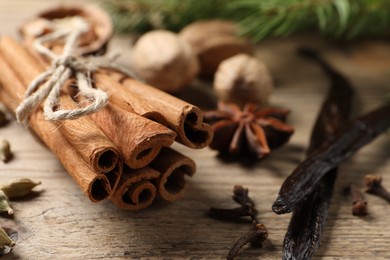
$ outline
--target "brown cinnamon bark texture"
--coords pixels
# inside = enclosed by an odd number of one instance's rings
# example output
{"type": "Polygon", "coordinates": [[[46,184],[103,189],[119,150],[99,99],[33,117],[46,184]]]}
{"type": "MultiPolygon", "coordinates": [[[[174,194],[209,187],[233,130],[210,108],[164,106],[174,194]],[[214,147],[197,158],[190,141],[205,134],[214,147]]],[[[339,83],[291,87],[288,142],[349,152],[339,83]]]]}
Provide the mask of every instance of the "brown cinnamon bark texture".
{"type": "Polygon", "coordinates": [[[162,91],[158,89],[131,78],[118,76],[113,73],[111,77],[103,77],[102,73],[98,73],[94,76],[102,81],[106,80],[107,84],[98,87],[107,92],[112,97],[112,101],[119,106],[130,111],[134,111],[138,114],[163,124],[177,133],[176,141],[177,141],[191,148],[197,149],[206,147],[211,142],[212,136],[212,131],[210,126],[203,122],[203,116],[199,108],[162,91]],[[113,84],[113,78],[115,78],[122,84],[113,84]],[[107,83],[110,78],[112,83],[107,83]]]}
{"type": "MultiPolygon", "coordinates": [[[[115,106],[110,98],[110,103],[96,113],[89,116],[94,122],[104,133],[118,148],[124,159],[124,161],[131,169],[136,169],[144,167],[150,163],[157,155],[162,146],[171,146],[177,134],[165,126],[141,116],[131,111],[125,111],[115,106]]],[[[95,78],[95,86],[99,86],[107,84],[106,80],[101,83],[100,78],[95,78]]],[[[53,47],[53,51],[60,53],[63,47],[59,45],[53,47]]],[[[38,56],[41,64],[46,63],[42,56],[38,56]]],[[[34,54],[32,46],[29,46],[28,50],[34,54]]],[[[48,62],[45,67],[49,67],[48,62]]],[[[111,84],[106,85],[110,88],[111,84]]],[[[78,101],[82,102],[81,97],[78,101]]]]}
{"type": "Polygon", "coordinates": [[[184,195],[185,179],[185,175],[192,176],[196,170],[196,166],[193,160],[170,148],[166,148],[164,147],[156,158],[149,166],[154,169],[161,173],[161,174],[154,182],[157,188],[160,197],[165,200],[170,201],[174,201],[180,198],[184,195]]]}
{"type": "MultiPolygon", "coordinates": [[[[101,129],[104,133],[118,148],[123,157],[125,163],[132,169],[138,169],[146,166],[156,157],[162,146],[171,146],[176,136],[176,135],[173,131],[162,125],[147,119],[134,113],[122,110],[109,102],[106,106],[96,113],[86,117],[101,129]]],[[[100,82],[96,81],[95,84],[100,85],[100,82]]],[[[74,93],[70,95],[75,95],[78,93],[74,93]]],[[[83,102],[79,98],[78,101],[83,102]]]]}
{"type": "Polygon", "coordinates": [[[133,170],[127,167],[125,167],[119,183],[118,188],[114,192],[110,199],[114,204],[120,208],[130,210],[139,210],[147,207],[151,205],[155,198],[157,193],[156,188],[151,181],[151,180],[156,178],[160,176],[160,173],[155,170],[151,168],[147,167],[141,169],[133,170]]]}
{"type": "Polygon", "coordinates": [[[174,132],[164,126],[142,117],[136,114],[125,111],[109,103],[108,105],[96,113],[90,116],[94,121],[110,139],[113,143],[117,144],[126,164],[131,168],[136,169],[144,167],[150,163],[158,154],[162,146],[171,146],[176,136],[174,132]]]}
{"type": "MultiPolygon", "coordinates": [[[[81,151],[80,153],[84,160],[90,163],[94,170],[100,172],[108,172],[113,170],[118,163],[122,163],[121,155],[119,151],[116,147],[96,125],[89,117],[81,117],[74,120],[66,120],[65,124],[61,121],[55,123],[68,139],[72,140],[72,143],[77,151],[81,151]],[[79,133],[82,126],[83,133],[79,133]]],[[[67,94],[63,94],[61,97],[61,108],[66,109],[74,109],[77,105],[67,94]]],[[[118,177],[117,181],[119,181],[118,177]]]]}
{"type": "MultiPolygon", "coordinates": [[[[66,120],[62,121],[58,124],[62,133],[81,155],[83,159],[91,165],[96,172],[107,172],[111,170],[115,167],[116,163],[121,161],[119,152],[115,145],[111,142],[97,126],[85,118],[81,118],[74,120],[66,120]]],[[[0,50],[3,58],[16,73],[23,83],[25,89],[17,92],[22,98],[27,87],[43,70],[43,69],[26,50],[20,43],[10,37],[4,36],[0,38],[0,50]]]]}
{"type": "MultiPolygon", "coordinates": [[[[29,125],[54,154],[55,154],[66,170],[76,182],[81,189],[91,201],[98,202],[108,198],[112,191],[107,177],[103,174],[96,174],[94,170],[80,157],[80,155],[61,133],[58,129],[56,125],[51,122],[44,120],[41,110],[38,110],[30,116],[29,125]]],[[[0,98],[10,111],[15,111],[16,107],[20,102],[21,95],[16,94],[24,92],[24,86],[12,69],[7,65],[0,54],[0,80],[2,87],[0,91],[0,98]]]]}

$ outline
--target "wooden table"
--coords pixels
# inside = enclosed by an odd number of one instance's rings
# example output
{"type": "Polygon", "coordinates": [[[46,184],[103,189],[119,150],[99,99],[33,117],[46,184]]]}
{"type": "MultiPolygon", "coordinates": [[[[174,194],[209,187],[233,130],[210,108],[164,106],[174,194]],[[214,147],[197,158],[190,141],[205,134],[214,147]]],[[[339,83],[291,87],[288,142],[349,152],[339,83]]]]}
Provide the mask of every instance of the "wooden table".
{"type": "MultiPolygon", "coordinates": [[[[92,204],[82,193],[52,154],[35,139],[27,130],[14,122],[0,130],[0,135],[10,141],[15,158],[7,164],[0,163],[0,181],[16,177],[29,177],[43,182],[33,198],[11,202],[16,211],[14,218],[1,217],[1,225],[14,227],[19,233],[19,238],[13,252],[4,259],[78,259],[113,258],[220,259],[224,258],[233,242],[248,229],[249,223],[233,223],[214,220],[207,217],[206,213],[210,206],[234,207],[231,197],[233,185],[238,184],[248,187],[259,211],[258,218],[269,228],[269,239],[261,249],[244,249],[237,259],[280,259],[283,239],[291,215],[276,216],[271,210],[271,206],[283,181],[304,157],[304,150],[307,145],[312,125],[328,87],[328,80],[317,66],[297,56],[295,52],[297,46],[308,45],[319,49],[329,61],[349,78],[356,88],[358,95],[356,115],[367,111],[386,101],[386,94],[390,92],[390,44],[379,41],[365,41],[339,46],[315,36],[300,35],[288,38],[263,41],[257,48],[256,55],[268,65],[274,77],[276,86],[271,100],[273,104],[293,109],[288,121],[297,128],[288,145],[276,151],[264,161],[250,165],[234,162],[225,162],[218,159],[216,152],[209,149],[191,150],[176,144],[177,149],[194,159],[197,164],[197,173],[188,182],[185,198],[173,203],[160,202],[148,209],[140,212],[129,212],[118,209],[111,203],[92,204]]],[[[363,176],[367,174],[378,174],[384,177],[384,185],[390,188],[390,137],[388,133],[380,137],[342,165],[320,248],[317,254],[318,259],[379,259],[390,258],[390,208],[388,203],[374,196],[366,195],[369,205],[369,215],[362,218],[351,216],[351,199],[342,195],[342,190],[352,181],[363,190],[363,176]]],[[[62,1],[36,0],[1,0],[0,5],[0,33],[16,35],[17,25],[38,11],[62,1]]],[[[196,103],[200,99],[214,101],[210,95],[211,91],[207,84],[196,84],[181,96],[193,98],[189,101],[196,103]]],[[[119,43],[129,44],[122,39],[119,43]]]]}

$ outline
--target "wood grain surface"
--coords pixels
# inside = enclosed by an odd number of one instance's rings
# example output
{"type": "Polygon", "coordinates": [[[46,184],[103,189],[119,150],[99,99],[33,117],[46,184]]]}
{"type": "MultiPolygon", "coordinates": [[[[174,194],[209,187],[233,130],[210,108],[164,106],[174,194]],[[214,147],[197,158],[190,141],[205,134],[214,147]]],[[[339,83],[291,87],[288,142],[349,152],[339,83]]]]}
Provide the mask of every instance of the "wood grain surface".
{"type": "MultiPolygon", "coordinates": [[[[282,243],[290,215],[276,216],[270,208],[283,181],[303,158],[312,125],[328,87],[327,79],[318,67],[296,55],[296,48],[303,45],[315,47],[324,55],[329,62],[347,76],[356,88],[358,96],[356,103],[355,115],[363,113],[384,103],[390,90],[390,43],[378,40],[370,40],[340,44],[325,40],[316,35],[301,35],[282,39],[272,39],[264,41],[257,47],[256,56],[268,65],[275,80],[276,87],[271,100],[273,105],[293,109],[288,121],[296,128],[296,132],[287,145],[273,152],[271,156],[262,162],[252,164],[222,160],[211,149],[191,150],[180,145],[174,145],[177,149],[195,160],[198,172],[187,182],[186,196],[179,201],[172,203],[158,202],[149,209],[139,212],[130,212],[118,209],[111,203],[92,204],[82,193],[54,156],[25,129],[14,122],[0,129],[0,136],[10,141],[15,158],[7,164],[0,163],[0,181],[16,177],[29,177],[43,182],[31,198],[12,202],[15,212],[14,218],[1,217],[0,225],[14,227],[19,233],[19,238],[13,252],[3,259],[140,259],[223,259],[234,241],[249,228],[249,222],[233,223],[214,220],[207,217],[206,213],[210,206],[222,206],[231,207],[235,205],[231,198],[233,185],[238,184],[248,187],[259,211],[259,219],[269,228],[269,239],[261,249],[244,249],[236,259],[280,259],[282,243]]],[[[390,205],[379,198],[366,194],[369,206],[369,215],[365,217],[354,217],[351,213],[351,199],[342,194],[343,189],[352,181],[363,190],[363,175],[368,174],[383,175],[383,184],[390,188],[390,135],[386,134],[377,139],[341,166],[333,199],[320,248],[315,259],[390,259],[390,205]]],[[[0,33],[16,35],[18,24],[38,11],[56,4],[61,1],[39,0],[0,0],[0,33]]],[[[195,82],[181,97],[205,108],[216,104],[209,83],[195,82]]],[[[114,41],[114,45],[123,47],[124,53],[130,50],[130,39],[117,37],[114,41]]],[[[92,1],[65,1],[76,3],[92,1]]]]}

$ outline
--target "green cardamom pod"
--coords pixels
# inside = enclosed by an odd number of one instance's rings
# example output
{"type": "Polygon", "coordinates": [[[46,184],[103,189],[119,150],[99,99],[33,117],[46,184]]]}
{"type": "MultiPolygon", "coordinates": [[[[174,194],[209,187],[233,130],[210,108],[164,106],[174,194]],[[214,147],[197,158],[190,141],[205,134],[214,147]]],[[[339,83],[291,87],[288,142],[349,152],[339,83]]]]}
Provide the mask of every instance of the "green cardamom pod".
{"type": "Polygon", "coordinates": [[[13,215],[14,211],[11,207],[10,207],[8,198],[6,194],[1,190],[0,191],[0,212],[6,212],[10,215],[13,215]]]}
{"type": "Polygon", "coordinates": [[[15,242],[11,240],[11,239],[2,227],[0,227],[0,248],[4,248],[6,246],[13,247],[15,244],[15,242]]]}
{"type": "Polygon", "coordinates": [[[12,155],[9,142],[6,140],[2,138],[0,140],[0,160],[4,162],[5,162],[9,161],[12,157],[12,155]]]}
{"type": "Polygon", "coordinates": [[[17,197],[21,197],[26,195],[30,193],[33,188],[41,183],[40,181],[36,182],[32,181],[31,179],[25,178],[19,178],[21,179],[17,179],[11,180],[5,183],[0,183],[0,190],[2,190],[7,196],[7,197],[11,199],[17,197]]]}

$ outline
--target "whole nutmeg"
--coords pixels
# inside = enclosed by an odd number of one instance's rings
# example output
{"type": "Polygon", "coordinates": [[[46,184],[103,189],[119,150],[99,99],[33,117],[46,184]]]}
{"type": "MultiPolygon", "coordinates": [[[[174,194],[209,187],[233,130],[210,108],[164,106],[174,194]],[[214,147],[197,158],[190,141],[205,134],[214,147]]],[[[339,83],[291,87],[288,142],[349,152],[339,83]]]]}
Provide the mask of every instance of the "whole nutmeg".
{"type": "Polygon", "coordinates": [[[189,43],[198,57],[200,65],[200,75],[206,77],[212,77],[216,71],[219,65],[223,60],[240,53],[253,54],[253,46],[247,38],[237,36],[238,34],[238,26],[232,22],[220,20],[204,20],[195,22],[183,28],[179,35],[183,39],[189,43]]]}
{"type": "Polygon", "coordinates": [[[186,86],[195,78],[198,73],[199,69],[198,61],[191,48],[186,42],[178,37],[178,35],[172,32],[161,30],[156,30],[147,33],[140,37],[138,41],[135,43],[132,55],[133,68],[141,78],[151,85],[167,92],[177,92],[186,86]]]}
{"type": "Polygon", "coordinates": [[[263,104],[267,103],[273,88],[273,81],[268,69],[262,62],[255,58],[245,54],[238,54],[222,62],[219,66],[214,79],[214,90],[221,101],[228,102],[232,102],[242,106],[243,105],[248,102],[258,103],[263,104]]]}

